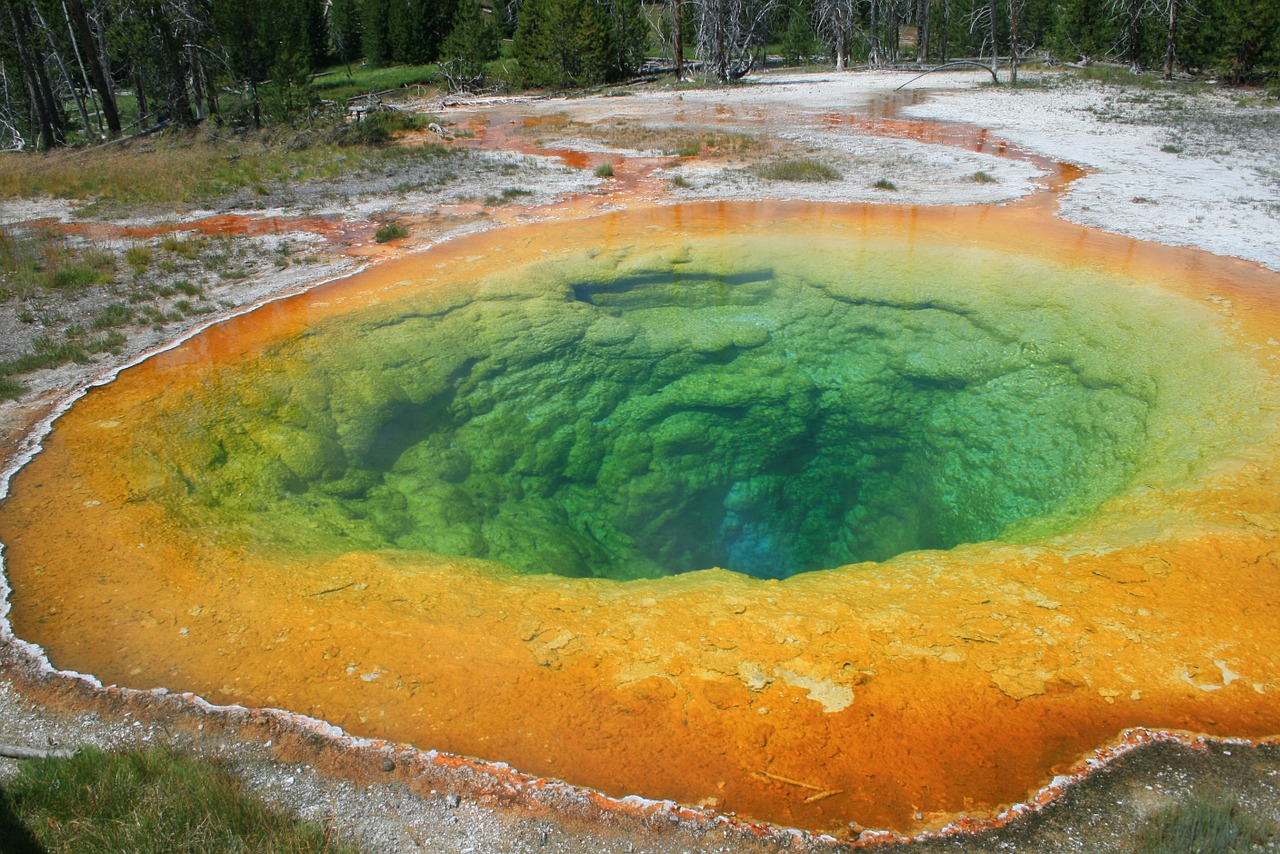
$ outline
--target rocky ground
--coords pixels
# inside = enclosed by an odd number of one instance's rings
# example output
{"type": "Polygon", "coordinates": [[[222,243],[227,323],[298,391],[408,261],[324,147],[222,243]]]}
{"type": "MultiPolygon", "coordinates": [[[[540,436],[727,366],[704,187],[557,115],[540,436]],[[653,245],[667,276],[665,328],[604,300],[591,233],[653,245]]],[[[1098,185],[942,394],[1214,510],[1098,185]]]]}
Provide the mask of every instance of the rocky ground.
{"type": "MultiPolygon", "coordinates": [[[[28,451],[30,430],[77,391],[219,319],[458,234],[520,221],[583,216],[628,205],[723,199],[778,199],[905,204],[1003,204],[1053,191],[1060,216],[1101,229],[1170,244],[1188,245],[1280,270],[1280,110],[1252,92],[1107,86],[1049,73],[1016,90],[986,86],[976,73],[938,74],[914,81],[906,73],[769,75],[728,89],[626,90],[589,97],[416,105],[445,119],[460,153],[445,164],[250,192],[223,199],[216,207],[115,211],[106,219],[74,215],[81,202],[45,198],[0,200],[0,222],[19,228],[58,228],[72,241],[120,257],[111,284],[75,296],[48,294],[0,303],[0,359],[16,359],[44,338],[77,328],[117,333],[92,359],[23,375],[29,393],[0,407],[0,429],[10,467],[28,451]],[[797,161],[824,166],[823,181],[789,181],[774,167],[797,161]],[[409,237],[383,244],[373,242],[377,226],[403,223],[409,237]],[[100,320],[115,302],[135,307],[135,317],[117,326],[100,320]]],[[[169,743],[217,757],[239,771],[264,797],[379,851],[822,851],[837,846],[834,840],[741,825],[670,805],[608,802],[566,787],[532,785],[507,770],[338,737],[286,715],[213,709],[191,698],[100,689],[75,677],[52,674],[36,650],[8,637],[0,685],[0,742],[116,746],[169,743]]],[[[928,850],[1122,851],[1144,818],[1192,792],[1227,795],[1260,820],[1280,822],[1280,753],[1272,746],[1158,742],[1123,755],[1039,810],[982,833],[896,844],[928,850]]],[[[894,843],[866,833],[866,842],[894,843]]]]}

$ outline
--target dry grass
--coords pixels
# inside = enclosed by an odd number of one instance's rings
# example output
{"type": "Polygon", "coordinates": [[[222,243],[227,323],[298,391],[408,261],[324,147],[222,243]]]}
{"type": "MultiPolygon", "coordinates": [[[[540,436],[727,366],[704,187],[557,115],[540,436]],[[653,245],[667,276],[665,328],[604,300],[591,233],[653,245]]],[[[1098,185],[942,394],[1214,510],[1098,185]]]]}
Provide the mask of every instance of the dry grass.
{"type": "Polygon", "coordinates": [[[829,164],[808,158],[780,159],[759,166],[755,171],[762,179],[775,181],[814,182],[836,181],[841,179],[840,172],[829,164]]]}
{"type": "Polygon", "coordinates": [[[626,122],[604,125],[593,125],[566,123],[558,126],[563,129],[572,125],[573,133],[597,140],[613,148],[636,151],[659,151],[668,156],[731,156],[759,149],[764,145],[764,141],[753,135],[700,130],[693,128],[651,126],[626,122]]]}
{"type": "Polygon", "coordinates": [[[356,170],[368,170],[395,158],[442,156],[444,150],[434,147],[408,149],[368,147],[300,137],[283,140],[262,136],[241,141],[205,140],[178,136],[161,140],[124,144],[94,151],[61,151],[49,154],[11,153],[0,155],[0,198],[43,196],[88,200],[95,199],[101,204],[121,206],[205,202],[248,188],[299,183],[316,179],[333,179],[356,170]]]}

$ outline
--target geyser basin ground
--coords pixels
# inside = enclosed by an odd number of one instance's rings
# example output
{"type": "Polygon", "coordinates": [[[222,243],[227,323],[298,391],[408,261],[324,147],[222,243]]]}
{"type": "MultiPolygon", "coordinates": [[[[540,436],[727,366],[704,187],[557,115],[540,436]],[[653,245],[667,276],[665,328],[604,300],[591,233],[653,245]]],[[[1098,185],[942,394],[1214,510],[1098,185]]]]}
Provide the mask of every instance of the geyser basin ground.
{"type": "Polygon", "coordinates": [[[1275,570],[1277,418],[1274,276],[1190,252],[1162,250],[1034,219],[1027,210],[927,211],[786,205],[710,205],[646,211],[471,237],[222,325],[94,390],[58,421],[41,454],[16,477],[0,518],[18,636],[44,646],[54,664],[131,686],[192,690],[214,701],[288,707],[369,735],[498,760],[608,792],[672,798],[799,826],[833,831],[851,822],[902,829],[1017,801],[1075,758],[1134,724],[1257,736],[1280,731],[1275,570]]]}

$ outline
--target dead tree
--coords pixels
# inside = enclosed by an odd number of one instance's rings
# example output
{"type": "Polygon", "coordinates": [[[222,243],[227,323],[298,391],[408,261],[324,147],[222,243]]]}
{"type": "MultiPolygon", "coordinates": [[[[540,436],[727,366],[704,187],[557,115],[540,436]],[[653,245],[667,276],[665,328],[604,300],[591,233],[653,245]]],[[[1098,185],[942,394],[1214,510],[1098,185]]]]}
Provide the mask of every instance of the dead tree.
{"type": "Polygon", "coordinates": [[[832,48],[834,53],[837,71],[842,71],[846,68],[845,60],[848,49],[846,43],[847,34],[855,27],[857,0],[817,0],[815,9],[818,23],[818,31],[832,48]]]}
{"type": "Polygon", "coordinates": [[[740,79],[754,68],[756,59],[754,49],[759,41],[767,18],[777,5],[778,0],[697,0],[699,51],[718,78],[724,82],[740,79]]]}

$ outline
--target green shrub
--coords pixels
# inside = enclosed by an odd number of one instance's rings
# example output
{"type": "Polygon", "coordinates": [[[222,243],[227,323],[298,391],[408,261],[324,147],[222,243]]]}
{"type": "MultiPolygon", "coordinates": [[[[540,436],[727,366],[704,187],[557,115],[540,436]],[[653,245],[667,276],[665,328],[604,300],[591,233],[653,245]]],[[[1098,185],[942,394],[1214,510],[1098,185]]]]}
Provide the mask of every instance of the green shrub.
{"type": "Polygon", "coordinates": [[[997,183],[997,179],[985,171],[976,171],[971,177],[972,182],[984,184],[997,183]]]}
{"type": "Polygon", "coordinates": [[[614,169],[611,163],[604,163],[597,167],[594,173],[596,177],[605,178],[612,178],[614,175],[614,169]]]}
{"type": "Polygon", "coordinates": [[[878,179],[872,186],[876,189],[891,191],[895,191],[899,188],[893,182],[887,179],[878,179]]]}
{"type": "Polygon", "coordinates": [[[839,181],[841,176],[838,170],[828,164],[812,159],[801,158],[779,160],[759,166],[755,169],[759,176],[767,180],[805,182],[839,181]]]}
{"type": "Polygon", "coordinates": [[[408,233],[406,228],[398,224],[387,224],[378,228],[375,234],[375,241],[378,243],[384,243],[405,237],[408,233]]]}
{"type": "Polygon", "coordinates": [[[96,329],[106,329],[126,325],[133,319],[134,309],[122,302],[116,302],[107,306],[95,316],[92,322],[92,327],[96,329]]]}
{"type": "Polygon", "coordinates": [[[196,852],[226,851],[283,852],[351,852],[355,850],[328,838],[323,827],[297,822],[268,810],[260,801],[246,794],[238,780],[208,764],[160,749],[114,754],[91,749],[70,760],[48,759],[23,761],[16,779],[4,786],[0,838],[27,850],[115,852],[196,852]]]}

